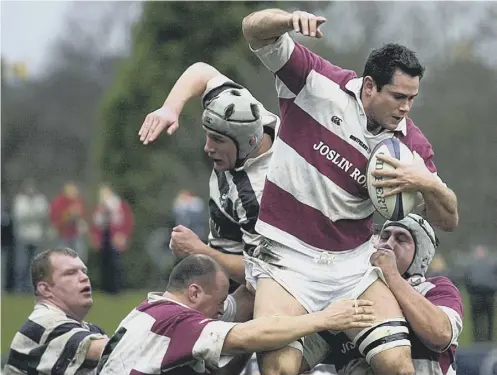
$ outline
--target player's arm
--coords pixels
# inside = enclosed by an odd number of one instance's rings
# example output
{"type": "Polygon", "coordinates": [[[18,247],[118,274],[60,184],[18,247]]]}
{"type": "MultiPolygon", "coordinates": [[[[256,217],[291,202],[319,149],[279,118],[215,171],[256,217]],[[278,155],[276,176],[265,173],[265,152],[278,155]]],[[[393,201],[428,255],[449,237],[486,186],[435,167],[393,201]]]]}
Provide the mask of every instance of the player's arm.
{"type": "Polygon", "coordinates": [[[457,202],[457,198],[454,192],[446,186],[440,179],[433,175],[434,178],[427,182],[421,192],[423,196],[425,206],[424,207],[425,215],[428,220],[441,229],[448,231],[452,231],[457,227],[459,218],[458,215],[457,202]]]}
{"type": "Polygon", "coordinates": [[[107,337],[99,339],[91,340],[86,356],[87,361],[88,360],[95,361],[99,361],[106,344],[109,340],[107,337]]]}
{"type": "Polygon", "coordinates": [[[383,272],[385,279],[391,291],[397,300],[408,322],[412,329],[424,344],[433,350],[440,351],[446,350],[452,341],[453,337],[453,328],[450,319],[444,310],[430,301],[411,286],[400,274],[397,268],[394,253],[390,250],[380,249],[371,256],[371,263],[381,268],[383,272]]]}
{"type": "Polygon", "coordinates": [[[258,49],[275,42],[281,35],[292,30],[302,33],[303,35],[320,38],[323,35],[318,27],[327,20],[323,17],[314,15],[306,12],[298,11],[291,13],[278,9],[268,9],[255,12],[245,17],[242,22],[242,30],[245,38],[249,44],[254,49],[258,49]]]}
{"type": "Polygon", "coordinates": [[[340,331],[352,328],[369,328],[373,319],[372,301],[357,300],[357,310],[353,300],[342,300],[332,303],[323,311],[297,316],[277,316],[257,318],[248,322],[238,324],[231,329],[225,338],[221,354],[235,354],[274,350],[282,347],[291,342],[313,333],[325,330],[335,330],[340,331]]]}
{"type": "Polygon", "coordinates": [[[171,135],[179,126],[178,118],[182,111],[184,106],[190,99],[200,97],[206,89],[209,81],[216,76],[223,76],[218,70],[208,64],[201,62],[197,62],[186,69],[173,86],[162,107],[152,113],[148,114],[139,132],[140,140],[145,144],[154,141],[162,131],[167,129],[168,134],[171,135]]]}
{"type": "Polygon", "coordinates": [[[210,256],[218,262],[228,273],[232,279],[243,285],[245,284],[245,276],[243,255],[227,254],[213,248],[204,243],[192,230],[182,225],[174,226],[171,236],[170,247],[174,254],[179,257],[185,257],[192,254],[202,254],[210,256]]]}
{"type": "Polygon", "coordinates": [[[458,223],[457,199],[455,193],[446,186],[436,174],[436,169],[431,159],[432,153],[422,158],[415,150],[413,162],[405,163],[386,155],[379,155],[378,159],[385,161],[395,167],[394,171],[376,170],[372,172],[373,176],[392,177],[382,181],[374,182],[374,186],[379,187],[391,187],[392,189],[385,193],[384,196],[391,196],[406,191],[419,191],[423,197],[424,203],[423,214],[435,225],[441,229],[447,231],[452,231],[457,227],[458,223]]]}

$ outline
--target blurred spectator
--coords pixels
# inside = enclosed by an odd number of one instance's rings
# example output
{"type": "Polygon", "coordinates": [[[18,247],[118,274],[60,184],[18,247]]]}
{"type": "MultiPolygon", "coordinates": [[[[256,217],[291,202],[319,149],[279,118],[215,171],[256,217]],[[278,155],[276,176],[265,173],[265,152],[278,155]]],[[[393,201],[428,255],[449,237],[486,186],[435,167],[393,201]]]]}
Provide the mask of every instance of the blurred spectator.
{"type": "Polygon", "coordinates": [[[201,240],[205,241],[206,233],[206,227],[207,219],[203,200],[190,191],[182,190],[178,193],[173,205],[173,213],[175,221],[175,226],[182,225],[192,230],[201,240]]]}
{"type": "Polygon", "coordinates": [[[50,203],[50,216],[53,226],[58,234],[59,247],[68,247],[75,250],[82,261],[87,263],[87,246],[85,240],[85,235],[88,229],[85,218],[86,212],[85,202],[80,193],[76,184],[72,182],[68,182],[63,187],[62,192],[57,195],[50,203]]]}
{"type": "Polygon", "coordinates": [[[2,270],[1,268],[2,276],[2,288],[7,291],[14,291],[15,273],[14,271],[15,267],[15,253],[14,255],[15,241],[14,224],[10,207],[5,196],[2,191],[1,198],[1,246],[2,270]]]}
{"type": "Polygon", "coordinates": [[[118,293],[122,285],[123,279],[122,275],[123,271],[120,259],[120,254],[126,250],[129,244],[134,222],[133,214],[128,203],[123,200],[107,185],[101,185],[99,192],[99,202],[93,214],[93,218],[91,228],[91,236],[93,246],[100,251],[101,279],[101,288],[104,292],[113,293],[118,293]]]}
{"type": "Polygon", "coordinates": [[[468,265],[465,272],[465,284],[470,297],[471,310],[474,340],[477,342],[486,341],[492,341],[495,298],[495,294],[497,290],[497,258],[489,254],[487,247],[479,245],[475,247],[473,259],[468,265]]]}
{"type": "Polygon", "coordinates": [[[46,228],[48,213],[48,203],[47,199],[42,193],[38,191],[36,184],[33,179],[28,179],[23,182],[20,190],[14,199],[13,215],[16,231],[16,253],[15,280],[17,290],[27,292],[31,290],[30,281],[30,264],[32,259],[36,254],[43,242],[46,228]]]}

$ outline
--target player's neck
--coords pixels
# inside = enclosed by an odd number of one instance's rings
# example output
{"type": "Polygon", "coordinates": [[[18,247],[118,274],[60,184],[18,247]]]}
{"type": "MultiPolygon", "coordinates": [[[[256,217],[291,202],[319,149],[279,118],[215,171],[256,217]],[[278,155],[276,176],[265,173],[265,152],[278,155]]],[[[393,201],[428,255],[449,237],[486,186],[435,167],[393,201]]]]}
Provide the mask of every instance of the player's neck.
{"type": "Polygon", "coordinates": [[[191,307],[189,301],[182,295],[178,293],[174,293],[166,291],[165,293],[164,291],[163,297],[167,299],[178,303],[185,306],[190,307],[191,307]]]}

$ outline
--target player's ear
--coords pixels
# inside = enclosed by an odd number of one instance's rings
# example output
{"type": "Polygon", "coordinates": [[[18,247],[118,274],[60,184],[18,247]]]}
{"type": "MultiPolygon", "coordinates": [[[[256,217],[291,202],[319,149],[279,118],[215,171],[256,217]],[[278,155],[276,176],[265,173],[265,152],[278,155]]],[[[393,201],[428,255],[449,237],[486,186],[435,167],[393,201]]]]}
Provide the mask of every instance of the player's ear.
{"type": "Polygon", "coordinates": [[[46,281],[41,281],[37,283],[36,288],[36,294],[44,298],[49,298],[53,296],[50,283],[46,281]]]}
{"type": "Polygon", "coordinates": [[[203,288],[199,285],[194,283],[188,287],[188,297],[191,302],[196,302],[200,297],[203,292],[203,288]]]}
{"type": "Polygon", "coordinates": [[[368,76],[365,76],[363,80],[363,92],[368,96],[372,95],[376,88],[376,85],[372,77],[368,76]]]}

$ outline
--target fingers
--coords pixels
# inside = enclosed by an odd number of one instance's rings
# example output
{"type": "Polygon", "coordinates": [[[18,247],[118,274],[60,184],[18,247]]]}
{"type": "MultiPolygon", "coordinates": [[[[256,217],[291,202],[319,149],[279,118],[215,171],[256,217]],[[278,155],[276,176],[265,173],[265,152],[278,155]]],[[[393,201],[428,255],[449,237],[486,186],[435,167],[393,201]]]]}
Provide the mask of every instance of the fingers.
{"type": "Polygon", "coordinates": [[[391,165],[396,168],[402,165],[402,162],[397,159],[387,155],[383,154],[378,154],[376,158],[387,163],[391,165]]]}
{"type": "Polygon", "coordinates": [[[373,301],[360,299],[354,300],[354,303],[358,305],[356,306],[373,306],[373,301]]]}
{"type": "Polygon", "coordinates": [[[326,18],[309,13],[300,11],[295,11],[292,16],[292,21],[295,32],[299,33],[299,31],[303,35],[313,37],[317,37],[321,38],[324,34],[319,30],[319,26],[325,22],[326,22],[326,18]]]}
{"type": "Polygon", "coordinates": [[[148,114],[145,119],[140,129],[138,134],[140,137],[140,141],[142,142],[146,139],[152,120],[152,115],[150,114],[148,114]]]}

